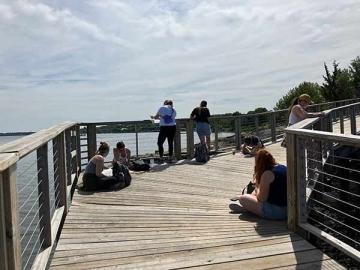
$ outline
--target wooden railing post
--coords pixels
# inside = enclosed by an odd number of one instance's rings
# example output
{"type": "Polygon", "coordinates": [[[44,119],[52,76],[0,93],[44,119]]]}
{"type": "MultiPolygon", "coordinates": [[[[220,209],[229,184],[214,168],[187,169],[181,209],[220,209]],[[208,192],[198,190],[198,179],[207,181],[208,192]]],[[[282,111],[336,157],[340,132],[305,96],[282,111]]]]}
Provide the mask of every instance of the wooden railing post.
{"type": "Polygon", "coordinates": [[[139,146],[138,131],[138,127],[136,123],[135,124],[134,128],[135,132],[135,136],[136,150],[136,156],[138,159],[139,153],[139,146]]]}
{"type": "Polygon", "coordinates": [[[176,131],[174,141],[174,152],[175,156],[177,159],[181,159],[182,158],[181,153],[181,123],[182,122],[178,121],[176,127],[176,131]]]}
{"type": "Polygon", "coordinates": [[[7,256],[6,262],[3,263],[10,269],[20,270],[22,268],[21,249],[20,235],[19,216],[17,193],[17,183],[16,171],[18,165],[14,164],[0,174],[0,182],[2,182],[2,195],[0,199],[2,200],[4,212],[1,211],[4,218],[1,222],[3,227],[5,225],[6,237],[6,251],[0,252],[0,256],[7,256]]]}
{"type": "Polygon", "coordinates": [[[219,137],[218,139],[219,130],[218,125],[215,125],[215,139],[214,143],[215,151],[217,152],[219,149],[219,137]]]}
{"type": "Polygon", "coordinates": [[[256,136],[260,137],[259,136],[259,117],[257,114],[255,117],[255,130],[256,136]]]}
{"type": "Polygon", "coordinates": [[[65,151],[65,138],[64,131],[57,136],[54,140],[56,143],[56,148],[54,148],[54,152],[58,152],[57,156],[58,156],[57,160],[54,160],[54,168],[55,176],[54,174],[55,179],[58,178],[59,186],[59,190],[54,192],[59,192],[59,196],[54,196],[59,198],[59,202],[58,202],[60,207],[64,206],[65,208],[64,210],[66,214],[68,210],[67,201],[67,185],[66,172],[65,151]]]}
{"type": "Polygon", "coordinates": [[[3,179],[1,171],[0,174],[0,269],[8,270],[8,266],[7,261],[8,261],[7,256],[6,233],[5,216],[5,211],[3,199],[4,198],[4,194],[3,179]]]}
{"type": "Polygon", "coordinates": [[[42,228],[40,238],[43,243],[43,247],[47,247],[51,246],[52,242],[51,229],[50,201],[49,186],[48,163],[48,147],[47,143],[37,149],[37,155],[38,183],[39,205],[39,210],[40,228],[42,228]]]}
{"type": "Polygon", "coordinates": [[[89,160],[95,155],[97,147],[96,130],[96,125],[94,124],[88,124],[87,127],[87,136],[88,154],[88,160],[89,160]]]}
{"type": "Polygon", "coordinates": [[[194,121],[190,119],[186,123],[186,129],[187,147],[187,157],[188,159],[192,159],[194,156],[194,121]]]}
{"type": "Polygon", "coordinates": [[[276,116],[275,112],[273,112],[270,114],[271,130],[271,139],[273,143],[276,142],[276,116]]]}
{"type": "Polygon", "coordinates": [[[297,150],[296,135],[287,133],[286,135],[287,147],[287,184],[288,204],[287,203],[288,210],[288,229],[294,232],[296,231],[296,227],[298,223],[298,219],[297,196],[298,189],[297,178],[297,167],[298,163],[296,154],[297,150]]]}
{"type": "Polygon", "coordinates": [[[76,151],[77,169],[77,178],[78,178],[81,171],[81,148],[80,131],[80,126],[78,125],[77,124],[75,128],[76,132],[76,151]]]}
{"type": "Polygon", "coordinates": [[[355,106],[351,106],[350,109],[350,118],[351,130],[351,134],[356,135],[356,115],[355,106]]]}
{"type": "Polygon", "coordinates": [[[343,134],[344,134],[344,113],[343,109],[340,109],[339,113],[340,129],[340,133],[343,134]]]}
{"type": "Polygon", "coordinates": [[[72,166],[71,147],[71,133],[69,129],[68,129],[66,130],[65,131],[65,151],[66,169],[66,173],[67,185],[72,185],[72,166]]]}
{"type": "Polygon", "coordinates": [[[240,117],[235,119],[235,136],[236,150],[240,150],[242,141],[241,140],[241,119],[240,117]]]}
{"type": "Polygon", "coordinates": [[[296,151],[297,149],[296,155],[297,163],[296,167],[297,173],[297,180],[296,178],[297,190],[298,194],[296,195],[297,197],[296,204],[297,202],[298,216],[298,221],[301,223],[306,223],[307,219],[306,202],[306,177],[305,154],[305,142],[306,141],[298,139],[296,145],[296,151]]]}

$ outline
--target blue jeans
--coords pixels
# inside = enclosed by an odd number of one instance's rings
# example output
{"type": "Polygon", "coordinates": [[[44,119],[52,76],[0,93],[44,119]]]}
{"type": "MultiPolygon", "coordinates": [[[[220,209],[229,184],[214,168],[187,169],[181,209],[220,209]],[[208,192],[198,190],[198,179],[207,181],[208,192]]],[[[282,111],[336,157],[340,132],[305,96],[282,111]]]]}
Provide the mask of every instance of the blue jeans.
{"type": "Polygon", "coordinates": [[[269,202],[264,202],[262,205],[262,217],[268,219],[279,220],[283,220],[287,219],[287,207],[281,207],[273,204],[267,203],[269,202]]]}

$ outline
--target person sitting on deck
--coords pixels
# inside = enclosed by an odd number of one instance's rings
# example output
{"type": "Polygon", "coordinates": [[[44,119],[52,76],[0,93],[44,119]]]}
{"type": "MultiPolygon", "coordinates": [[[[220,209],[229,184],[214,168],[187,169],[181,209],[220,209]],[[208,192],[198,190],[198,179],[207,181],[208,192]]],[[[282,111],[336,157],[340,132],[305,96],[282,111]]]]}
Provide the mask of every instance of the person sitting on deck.
{"type": "Polygon", "coordinates": [[[244,138],[244,143],[241,147],[241,152],[245,155],[255,155],[258,150],[264,148],[264,145],[262,141],[257,136],[251,135],[253,136],[248,136],[244,138]]]}
{"type": "Polygon", "coordinates": [[[267,219],[282,220],[287,219],[287,168],[283,165],[277,164],[271,153],[264,149],[257,151],[255,159],[254,175],[255,185],[255,190],[250,194],[246,194],[230,199],[233,200],[239,200],[240,204],[240,210],[245,209],[259,216],[267,219]]]}
{"type": "Polygon", "coordinates": [[[113,149],[114,158],[113,159],[114,162],[118,162],[129,167],[130,163],[131,152],[127,147],[126,149],[125,145],[123,141],[121,141],[116,144],[116,148],[113,149]]]}
{"type": "Polygon", "coordinates": [[[100,142],[100,145],[96,153],[96,155],[91,158],[89,162],[85,168],[83,179],[83,186],[85,191],[91,191],[111,189],[116,189],[121,184],[119,179],[114,176],[107,176],[103,174],[103,170],[107,168],[104,166],[105,158],[108,154],[110,149],[108,144],[105,142],[100,142]]]}

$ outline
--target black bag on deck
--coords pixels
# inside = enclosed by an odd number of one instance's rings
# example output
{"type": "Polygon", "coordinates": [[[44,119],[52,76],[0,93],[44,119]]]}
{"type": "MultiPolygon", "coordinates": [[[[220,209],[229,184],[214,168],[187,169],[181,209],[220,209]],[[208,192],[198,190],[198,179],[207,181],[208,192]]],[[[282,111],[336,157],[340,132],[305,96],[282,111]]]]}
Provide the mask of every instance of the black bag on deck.
{"type": "Polygon", "coordinates": [[[196,161],[202,163],[206,163],[210,158],[208,150],[206,145],[200,143],[195,145],[195,157],[196,161]]]}
{"type": "Polygon", "coordinates": [[[146,163],[141,160],[135,160],[137,161],[132,161],[130,166],[129,169],[133,171],[149,171],[150,169],[150,165],[146,163]]]}
{"type": "Polygon", "coordinates": [[[247,194],[251,194],[255,189],[255,183],[251,181],[244,187],[244,189],[242,191],[242,195],[247,194]]]}
{"type": "Polygon", "coordinates": [[[113,162],[113,168],[112,166],[113,176],[114,176],[118,178],[120,182],[124,182],[125,183],[125,187],[130,185],[131,181],[131,175],[129,171],[128,167],[118,162],[113,162]]]}

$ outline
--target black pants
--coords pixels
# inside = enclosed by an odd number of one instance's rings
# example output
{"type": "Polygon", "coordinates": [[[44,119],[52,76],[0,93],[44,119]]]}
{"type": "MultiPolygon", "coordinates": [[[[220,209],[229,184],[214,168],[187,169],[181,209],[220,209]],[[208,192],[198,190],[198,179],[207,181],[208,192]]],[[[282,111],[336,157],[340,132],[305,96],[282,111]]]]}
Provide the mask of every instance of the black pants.
{"type": "Polygon", "coordinates": [[[157,144],[158,144],[159,152],[160,157],[163,157],[164,150],[163,145],[166,139],[168,140],[169,156],[172,156],[173,154],[173,147],[174,139],[176,131],[176,125],[172,125],[174,126],[160,126],[160,130],[157,144]]]}
{"type": "Polygon", "coordinates": [[[107,177],[99,177],[94,174],[85,173],[83,177],[84,190],[88,191],[105,190],[109,190],[113,188],[115,184],[119,183],[119,179],[113,176],[107,177]]]}

